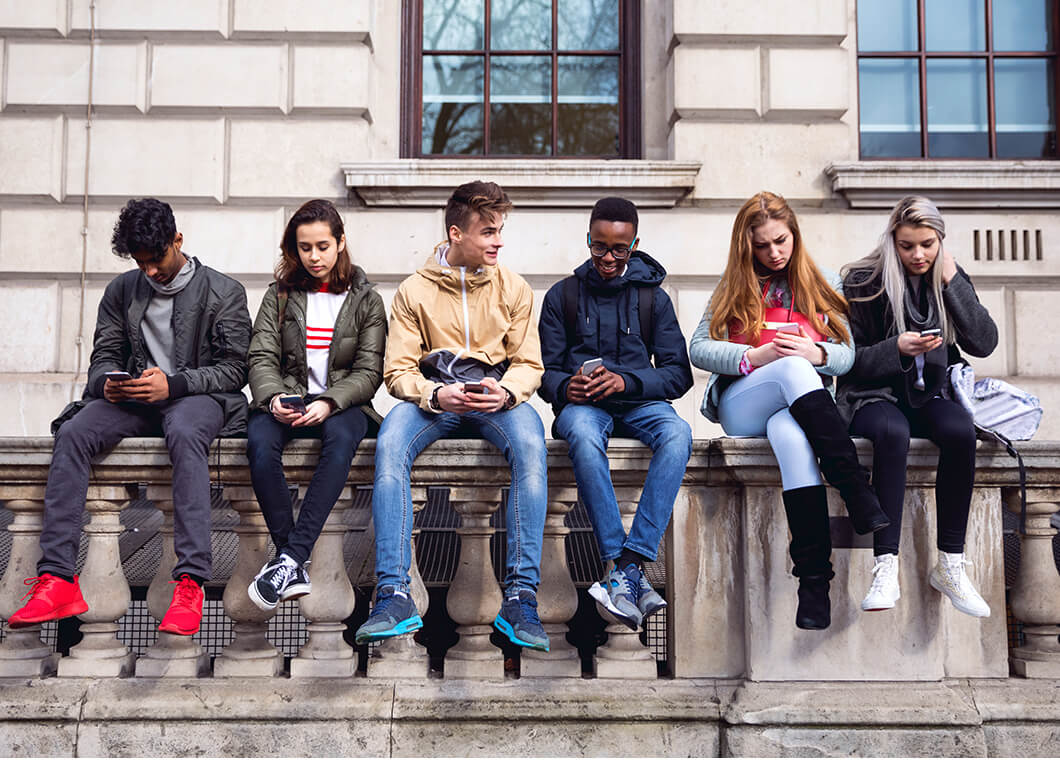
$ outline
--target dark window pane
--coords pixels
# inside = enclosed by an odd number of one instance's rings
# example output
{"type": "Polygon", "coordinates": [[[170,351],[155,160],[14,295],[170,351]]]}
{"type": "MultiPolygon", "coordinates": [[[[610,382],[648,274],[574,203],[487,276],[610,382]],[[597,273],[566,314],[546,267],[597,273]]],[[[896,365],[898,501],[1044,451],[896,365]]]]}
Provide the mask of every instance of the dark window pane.
{"type": "Polygon", "coordinates": [[[1052,2],[1048,0],[995,0],[993,7],[994,49],[998,51],[1048,51],[1053,49],[1052,2]]]}
{"type": "Polygon", "coordinates": [[[551,58],[547,56],[499,56],[491,58],[490,90],[491,125],[490,132],[490,152],[497,154],[546,154],[551,152],[551,58]]]}
{"type": "Polygon", "coordinates": [[[551,0],[491,0],[491,35],[490,46],[491,50],[551,50],[552,25],[551,0]]]}
{"type": "Polygon", "coordinates": [[[917,60],[876,59],[868,58],[859,60],[859,98],[861,157],[921,157],[919,80],[917,60]]]}
{"type": "Polygon", "coordinates": [[[484,48],[484,25],[485,7],[484,0],[423,0],[423,50],[477,50],[484,48]]]}
{"type": "Polygon", "coordinates": [[[997,59],[995,63],[995,96],[998,158],[1050,158],[1056,156],[1056,132],[1053,71],[1050,61],[1043,59],[997,59]]]}
{"type": "Polygon", "coordinates": [[[985,51],[985,0],[925,0],[926,51],[985,51]]]}
{"type": "Polygon", "coordinates": [[[447,56],[425,55],[423,59],[423,95],[422,150],[424,154],[459,154],[482,153],[483,145],[484,58],[476,56],[447,56]]]}
{"type": "Polygon", "coordinates": [[[619,62],[616,56],[558,56],[558,152],[562,155],[617,155],[619,151],[619,101],[618,92],[619,62]]]}
{"type": "Polygon", "coordinates": [[[928,107],[928,155],[933,158],[952,157],[989,157],[989,140],[987,128],[986,61],[973,59],[927,60],[926,80],[928,107]]]}
{"type": "Polygon", "coordinates": [[[857,30],[859,51],[871,52],[912,51],[918,50],[918,30],[916,0],[857,0],[857,30]]]}
{"type": "Polygon", "coordinates": [[[618,0],[558,0],[558,49],[563,50],[618,50],[618,19],[619,15],[618,0]]]}

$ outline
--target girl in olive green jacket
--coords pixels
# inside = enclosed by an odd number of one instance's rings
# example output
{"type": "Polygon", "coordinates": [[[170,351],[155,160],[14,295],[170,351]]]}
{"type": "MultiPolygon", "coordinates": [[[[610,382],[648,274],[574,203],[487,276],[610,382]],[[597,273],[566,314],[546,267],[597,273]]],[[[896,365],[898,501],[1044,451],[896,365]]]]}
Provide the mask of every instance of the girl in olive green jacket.
{"type": "Polygon", "coordinates": [[[350,261],[342,220],[334,206],[326,200],[311,200],[293,215],[285,230],[275,282],[268,288],[256,318],[248,358],[253,411],[249,422],[247,450],[253,487],[277,551],[274,559],[265,564],[247,590],[252,601],[263,610],[273,610],[280,602],[309,594],[308,560],[324,523],[345,484],[354,453],[371,424],[375,428],[380,420],[369,403],[380,385],[387,326],[382,299],[367,280],[364,271],[350,261]],[[283,447],[294,437],[321,439],[321,449],[317,467],[306,491],[297,521],[293,520],[293,507],[282,464],[283,447]]]}

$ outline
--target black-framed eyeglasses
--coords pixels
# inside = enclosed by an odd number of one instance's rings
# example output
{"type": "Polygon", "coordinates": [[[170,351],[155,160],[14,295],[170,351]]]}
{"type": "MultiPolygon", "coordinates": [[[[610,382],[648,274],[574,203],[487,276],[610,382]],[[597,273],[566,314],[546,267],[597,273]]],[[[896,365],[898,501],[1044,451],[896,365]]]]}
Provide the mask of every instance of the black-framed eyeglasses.
{"type": "Polygon", "coordinates": [[[587,242],[591,255],[596,258],[601,258],[610,252],[615,260],[625,260],[629,258],[637,240],[636,237],[630,246],[621,245],[615,246],[608,246],[601,242],[593,241],[587,234],[587,242]]]}

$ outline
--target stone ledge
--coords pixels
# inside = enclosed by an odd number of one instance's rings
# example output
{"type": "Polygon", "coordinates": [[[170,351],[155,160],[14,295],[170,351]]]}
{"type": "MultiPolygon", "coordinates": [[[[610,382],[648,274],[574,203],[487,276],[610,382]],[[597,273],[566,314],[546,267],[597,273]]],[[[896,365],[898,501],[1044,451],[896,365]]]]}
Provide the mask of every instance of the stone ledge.
{"type": "Polygon", "coordinates": [[[672,207],[692,191],[701,163],[695,162],[625,160],[590,160],[469,158],[465,159],[414,159],[341,163],[346,185],[368,206],[417,207],[442,208],[457,185],[477,179],[495,181],[503,187],[518,207],[569,207],[588,208],[603,195],[618,194],[628,198],[642,208],[672,207]]]}
{"type": "Polygon", "coordinates": [[[881,160],[871,161],[835,162],[825,167],[824,172],[831,182],[833,191],[844,196],[852,208],[890,208],[903,196],[913,194],[926,195],[943,208],[1005,209],[1010,208],[1060,208],[1060,161],[1016,161],[1000,160],[986,161],[881,160]]]}

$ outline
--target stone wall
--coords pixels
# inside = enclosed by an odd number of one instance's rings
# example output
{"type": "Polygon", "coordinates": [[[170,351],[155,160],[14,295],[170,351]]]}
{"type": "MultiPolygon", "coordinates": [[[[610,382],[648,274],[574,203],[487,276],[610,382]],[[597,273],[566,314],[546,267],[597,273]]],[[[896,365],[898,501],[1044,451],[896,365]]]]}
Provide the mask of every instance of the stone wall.
{"type": "MultiPolygon", "coordinates": [[[[0,420],[0,435],[44,435],[55,412],[81,389],[99,296],[109,279],[129,265],[109,253],[110,228],[127,197],[156,194],[172,203],[189,252],[244,282],[254,311],[270,278],[284,221],[309,196],[329,197],[343,208],[354,258],[366,268],[388,303],[399,281],[421,263],[443,234],[440,206],[413,202],[420,175],[407,174],[383,200],[369,202],[365,182],[344,175],[341,165],[356,161],[383,186],[399,175],[401,20],[398,0],[193,0],[176,4],[96,0],[92,130],[86,130],[91,27],[90,0],[0,1],[0,323],[6,327],[0,364],[0,392],[17,401],[17,412],[0,420]]],[[[858,161],[855,0],[747,3],[669,0],[642,3],[643,164],[653,166],[700,164],[674,195],[642,201],[641,246],[662,261],[686,338],[694,328],[725,264],[732,219],[741,200],[764,187],[786,195],[798,211],[809,248],[821,265],[834,269],[870,250],[894,200],[913,190],[939,198],[949,225],[948,245],[969,272],[1001,328],[1002,342],[992,357],[974,364],[981,373],[1006,377],[1041,395],[1047,410],[1041,436],[1060,439],[1060,354],[1043,321],[1060,285],[1056,248],[1060,178],[1055,162],[913,162],[880,170],[858,161]]],[[[588,208],[595,194],[639,191],[652,182],[616,183],[618,162],[603,162],[561,186],[555,161],[464,161],[452,181],[523,174],[535,189],[512,192],[518,208],[507,223],[502,261],[529,278],[538,296],[582,261],[588,208]]],[[[719,433],[696,412],[707,375],[697,371],[697,387],[676,404],[701,438],[719,433]]],[[[376,406],[385,412],[393,401],[381,391],[376,406]]]]}

